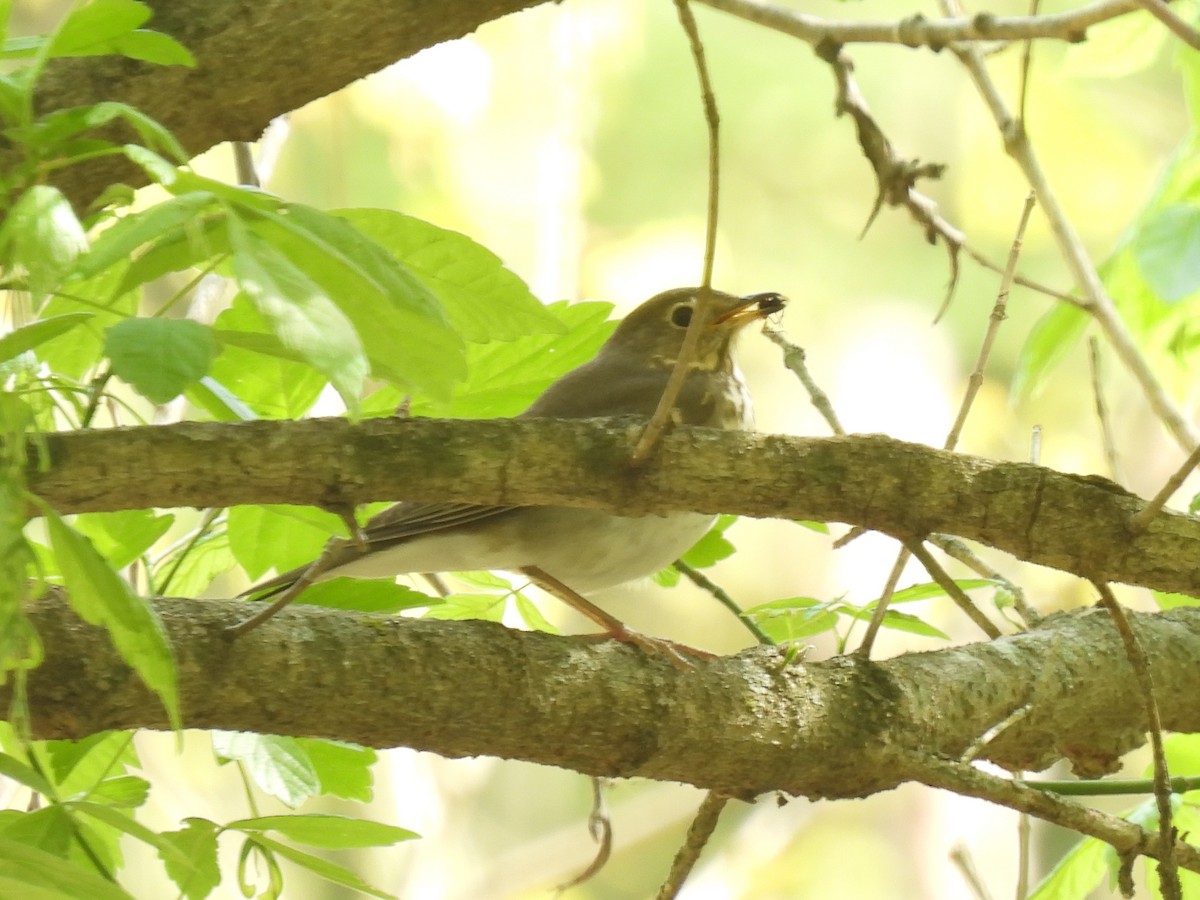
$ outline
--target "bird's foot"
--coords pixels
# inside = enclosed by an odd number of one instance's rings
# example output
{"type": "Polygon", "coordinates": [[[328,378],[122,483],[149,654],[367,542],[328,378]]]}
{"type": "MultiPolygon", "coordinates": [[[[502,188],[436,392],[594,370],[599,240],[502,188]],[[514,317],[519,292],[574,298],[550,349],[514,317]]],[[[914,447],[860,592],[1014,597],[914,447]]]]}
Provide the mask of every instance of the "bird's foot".
{"type": "Polygon", "coordinates": [[[672,663],[681,668],[688,669],[693,668],[697,661],[705,662],[715,659],[718,655],[679,642],[648,636],[622,625],[620,629],[612,629],[604,633],[585,635],[589,639],[598,640],[611,639],[632,645],[650,654],[666,656],[672,663]]]}

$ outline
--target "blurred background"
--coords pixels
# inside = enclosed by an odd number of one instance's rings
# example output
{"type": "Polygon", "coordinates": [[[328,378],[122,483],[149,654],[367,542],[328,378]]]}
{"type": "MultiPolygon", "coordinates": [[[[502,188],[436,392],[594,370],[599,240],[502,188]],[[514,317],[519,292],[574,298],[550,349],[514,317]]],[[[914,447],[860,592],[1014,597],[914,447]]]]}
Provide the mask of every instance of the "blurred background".
{"type": "MultiPolygon", "coordinates": [[[[463,39],[432,48],[288,116],[256,148],[269,191],[324,208],[371,206],[397,209],[467,234],[497,253],[544,301],[602,299],[622,313],[662,289],[700,281],[706,201],[706,131],[692,58],[672,5],[618,0],[572,0],[504,18],[463,39]]],[[[995,301],[1000,277],[965,259],[953,305],[939,325],[932,324],[949,280],[948,258],[902,211],[885,209],[861,238],[877,189],[848,119],[835,117],[833,75],[806,44],[712,10],[696,6],[721,115],[722,182],[715,285],[728,292],[780,291],[792,299],[780,327],[807,352],[810,369],[850,432],[879,432],[940,447],[956,412],[995,301]]],[[[993,896],[1011,896],[1016,880],[1017,816],[982,803],[911,786],[860,802],[821,803],[766,796],[755,804],[732,803],[684,898],[975,898],[950,854],[964,847],[993,896]]],[[[343,858],[374,884],[411,900],[544,897],[587,866],[595,851],[586,823],[592,797],[588,779],[573,773],[493,759],[454,760],[401,750],[386,753],[369,816],[420,832],[423,840],[343,858]]],[[[1028,132],[1055,189],[1095,260],[1103,261],[1133,222],[1190,126],[1174,49],[1147,15],[1093,30],[1089,44],[1035,46],[1028,102],[1028,132]]],[[[901,155],[949,165],[943,180],[921,185],[979,252],[1003,265],[1027,190],[974,89],[951,54],[886,46],[850,46],[858,80],[872,110],[901,155]]],[[[1015,396],[1011,384],[1029,328],[1058,301],[1017,287],[959,449],[1009,461],[1029,459],[1032,428],[1041,426],[1040,462],[1061,470],[1109,475],[1101,450],[1084,343],[1034,392],[1015,396]]],[[[744,606],[795,596],[868,602],[879,594],[896,554],[892,541],[869,535],[836,552],[830,537],[787,523],[743,520],[727,532],[738,552],[709,573],[744,606]]],[[[575,899],[653,896],[703,794],[678,785],[631,782],[610,787],[614,856],[596,878],[565,893],[575,899]]],[[[144,734],[137,739],[154,785],[152,826],[173,827],[186,814],[225,819],[247,814],[233,767],[213,768],[205,736],[190,734],[181,759],[169,735],[144,734]]],[[[690,587],[646,584],[608,592],[603,604],[636,629],[723,653],[749,645],[749,635],[713,599],[690,587]]],[[[1103,383],[1130,489],[1149,496],[1182,459],[1116,361],[1105,352],[1103,383]]],[[[741,358],[755,396],[760,430],[804,435],[830,433],[772,343],[753,332],[742,337],[741,358]]],[[[1077,580],[985,553],[1044,612],[1092,602],[1077,580]]],[[[1064,291],[1072,286],[1043,219],[1035,209],[1021,258],[1021,272],[1064,291]]],[[[936,9],[884,0],[854,5],[813,0],[803,10],[830,18],[897,18],[936,9]]],[[[963,642],[978,636],[945,600],[907,608],[963,642]]],[[[1074,838],[1035,825],[1035,873],[1045,871],[1074,838]]],[[[1012,103],[1021,56],[1014,46],[990,58],[991,72],[1012,103]]],[[[944,642],[885,631],[876,655],[940,648],[944,642]]],[[[349,892],[290,873],[287,897],[344,898],[349,892]]],[[[232,180],[232,151],[223,145],[196,161],[200,172],[232,180]]],[[[1179,370],[1156,354],[1164,379],[1190,414],[1194,405],[1179,370]]],[[[147,855],[146,898],[170,890],[147,855]]],[[[552,603],[543,610],[566,631],[588,629],[552,603]]],[[[831,636],[813,638],[809,660],[836,652],[831,636]]],[[[29,27],[52,10],[30,4],[29,27]]],[[[929,580],[912,566],[900,586],[929,580]]],[[[1001,3],[995,13],[1023,14],[1024,5],[1001,3]]],[[[131,844],[130,865],[147,854],[131,844]]]]}

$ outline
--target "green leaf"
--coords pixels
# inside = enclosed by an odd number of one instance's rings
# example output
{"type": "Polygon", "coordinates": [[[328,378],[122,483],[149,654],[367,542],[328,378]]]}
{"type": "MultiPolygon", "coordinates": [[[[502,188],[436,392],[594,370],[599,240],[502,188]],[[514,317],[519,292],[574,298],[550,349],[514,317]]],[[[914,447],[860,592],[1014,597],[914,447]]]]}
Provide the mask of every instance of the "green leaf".
{"type": "Polygon", "coordinates": [[[50,853],[10,839],[0,837],[0,896],[28,898],[39,897],[58,897],[64,900],[78,900],[83,897],[93,900],[132,900],[131,896],[116,885],[91,871],[79,867],[50,853]]]}
{"type": "Polygon", "coordinates": [[[216,322],[217,336],[224,346],[211,368],[211,377],[234,394],[260,418],[301,418],[309,411],[328,382],[327,378],[286,347],[272,334],[268,333],[266,323],[244,295],[239,295],[231,306],[219,315],[216,322]]]}
{"type": "Polygon", "coordinates": [[[69,202],[56,187],[38,184],[27,189],[11,207],[0,226],[0,251],[8,266],[24,270],[30,292],[38,299],[55,289],[77,259],[88,247],[86,235],[69,202]]]}
{"type": "Polygon", "coordinates": [[[48,741],[43,744],[61,796],[76,796],[94,789],[103,781],[126,771],[128,767],[138,765],[138,760],[130,732],[111,731],[98,733],[77,741],[64,740],[48,741]]]}
{"type": "Polygon", "coordinates": [[[1176,303],[1200,289],[1200,206],[1188,203],[1171,205],[1160,211],[1138,229],[1132,244],[1132,249],[1144,279],[1162,300],[1176,303]]]}
{"type": "Polygon", "coordinates": [[[430,606],[439,602],[439,598],[431,597],[411,588],[388,580],[336,577],[313,585],[301,594],[297,602],[308,605],[378,614],[393,614],[402,610],[430,606]]]}
{"type": "Polygon", "coordinates": [[[142,806],[148,800],[150,784],[145,779],[130,775],[123,775],[103,780],[88,793],[87,799],[95,803],[113,807],[130,809],[142,806]]]}
{"type": "Polygon", "coordinates": [[[122,658],[136,671],[148,687],[159,695],[174,728],[181,728],[176,671],[172,651],[162,624],[147,601],[133,594],[129,587],[104,560],[87,539],[70,528],[57,513],[47,507],[44,511],[49,535],[72,607],[85,622],[106,628],[122,658]]]}
{"type": "Polygon", "coordinates": [[[30,766],[7,754],[0,753],[0,775],[17,782],[44,796],[52,798],[56,795],[52,785],[47,781],[30,766]]]}
{"type": "Polygon", "coordinates": [[[443,620],[482,620],[496,622],[501,622],[507,606],[507,595],[473,594],[451,594],[429,609],[424,618],[443,620]]]}
{"type": "Polygon", "coordinates": [[[125,320],[109,328],[106,333],[104,352],[112,362],[112,371],[157,405],[165,404],[183,392],[185,388],[205,375],[219,350],[210,328],[192,320],[138,317],[125,320]]]}
{"type": "Polygon", "coordinates": [[[152,547],[170,529],[176,518],[171,514],[158,515],[152,510],[126,510],[113,512],[83,514],[76,517],[73,524],[75,528],[91,540],[100,554],[116,569],[124,568],[152,547]]]}
{"type": "Polygon", "coordinates": [[[71,330],[92,318],[94,313],[76,312],[42,319],[16,329],[0,337],[0,362],[11,359],[71,330]]]}
{"type": "Polygon", "coordinates": [[[128,264],[117,264],[88,279],[73,279],[65,285],[66,294],[52,297],[43,307],[42,318],[81,312],[87,313],[93,317],[79,327],[42,345],[37,355],[53,371],[69,378],[80,378],[97,364],[101,356],[105,329],[135,312],[137,300],[131,293],[114,297],[114,291],[128,264]]]}
{"type": "Polygon", "coordinates": [[[0,811],[0,837],[34,847],[65,859],[70,859],[76,827],[66,809],[56,803],[27,813],[14,810],[0,811]]]}
{"type": "Polygon", "coordinates": [[[1200,599],[1183,594],[1157,591],[1152,591],[1154,599],[1158,606],[1162,610],[1168,610],[1183,606],[1200,606],[1200,599]]]}
{"type": "Polygon", "coordinates": [[[259,833],[271,831],[298,843],[329,849],[346,849],[388,845],[420,837],[415,833],[406,829],[367,820],[328,814],[293,814],[289,815],[263,816],[233,821],[226,824],[226,828],[246,832],[259,833]]]}
{"type": "MultiPolygon", "coordinates": [[[[230,549],[227,535],[221,531],[203,537],[189,549],[171,580],[158,585],[158,589],[161,594],[169,592],[183,596],[197,596],[209,587],[215,577],[232,569],[237,564],[230,549]]],[[[175,564],[177,557],[173,555],[169,558],[161,561],[155,570],[156,577],[165,577],[175,564]]]]}
{"type": "Polygon", "coordinates": [[[769,637],[777,643],[783,643],[826,632],[836,627],[839,617],[835,610],[843,606],[837,601],[822,601],[808,597],[791,597],[777,600],[755,606],[745,610],[746,615],[750,616],[769,637]]]}
{"type": "Polygon", "coordinates": [[[693,568],[708,568],[735,553],[735,547],[724,536],[726,530],[738,519],[734,515],[721,515],[703,538],[699,541],[681,557],[682,561],[693,568]]]}
{"type": "MultiPolygon", "coordinates": [[[[123,217],[103,232],[96,240],[87,254],[80,259],[75,271],[83,277],[91,277],[122,260],[128,260],[134,253],[145,245],[168,239],[185,240],[197,233],[195,221],[214,208],[214,197],[206,192],[193,192],[170,198],[146,209],[123,217]]],[[[129,278],[134,278],[133,284],[123,284],[120,290],[127,290],[146,279],[137,280],[131,270],[129,278]]]]}
{"type": "Polygon", "coordinates": [[[560,630],[549,621],[542,613],[539,607],[522,593],[518,592],[513,595],[516,610],[522,621],[529,629],[551,634],[561,634],[560,630]]]}
{"type": "MultiPolygon", "coordinates": [[[[445,401],[419,396],[412,398],[412,414],[420,416],[445,416],[457,418],[488,418],[513,416],[527,408],[553,380],[594,357],[617,324],[607,319],[612,309],[611,303],[586,302],[577,304],[557,303],[547,308],[559,319],[568,325],[568,333],[560,335],[537,334],[517,339],[509,343],[472,344],[467,347],[468,373],[466,380],[456,386],[450,401],[445,401]]],[[[363,406],[369,412],[392,414],[402,396],[391,388],[373,394],[363,406]]]]}
{"type": "Polygon", "coordinates": [[[349,408],[355,409],[370,367],[359,333],[351,321],[318,283],[306,276],[281,250],[230,217],[230,238],[235,251],[231,265],[240,286],[285,345],[297,351],[312,365],[328,377],[349,408]]]}
{"type": "Polygon", "coordinates": [[[162,65],[180,65],[193,68],[198,64],[194,55],[185,47],[169,35],[159,32],[142,29],[137,29],[115,40],[112,45],[112,51],[126,57],[162,65]]]}
{"type": "Polygon", "coordinates": [[[393,895],[373,887],[361,879],[357,874],[346,868],[268,838],[260,834],[256,834],[253,839],[258,845],[290,861],[331,882],[383,900],[394,900],[393,895]]]}
{"type": "MultiPolygon", "coordinates": [[[[890,604],[898,604],[945,596],[947,591],[935,582],[930,582],[911,586],[902,590],[894,592],[890,600],[890,604]]],[[[986,587],[994,587],[998,583],[993,580],[987,579],[956,579],[954,583],[963,591],[986,587]]],[[[868,606],[873,609],[873,603],[868,606]]]]}
{"type": "MultiPolygon", "coordinates": [[[[882,622],[883,627],[927,637],[945,640],[949,640],[949,636],[939,629],[910,614],[903,613],[889,608],[884,614],[882,622]]],[[[859,616],[862,620],[869,620],[871,615],[859,616]]]]}
{"type": "Polygon", "coordinates": [[[471,342],[506,341],[529,334],[563,333],[567,330],[563,322],[537,300],[519,277],[505,267],[497,256],[465,235],[398,212],[380,209],[342,209],[332,214],[344,218],[395,256],[437,295],[458,332],[471,342]]]}
{"type": "Polygon", "coordinates": [[[1083,900],[1099,886],[1115,860],[1115,853],[1109,845],[1089,837],[1082,840],[1060,860],[1031,894],[1029,900],[1083,900]]]}
{"type": "Polygon", "coordinates": [[[345,526],[337,516],[314,507],[277,505],[271,506],[247,506],[232,507],[228,512],[227,527],[231,547],[235,557],[251,579],[258,579],[272,566],[281,572],[310,562],[318,556],[331,536],[346,534],[345,526]]]}
{"type": "Polygon", "coordinates": [[[177,862],[186,863],[186,857],[178,856],[179,851],[171,841],[162,839],[160,835],[120,810],[108,805],[86,801],[73,800],[64,805],[69,808],[91,817],[117,831],[130,836],[158,850],[162,854],[177,855],[177,862]]]}
{"type": "Polygon", "coordinates": [[[109,52],[106,48],[113,40],[132,31],[149,20],[152,14],[147,5],[136,0],[93,0],[88,4],[75,5],[55,34],[51,49],[51,56],[91,55],[109,52]]]}
{"type": "Polygon", "coordinates": [[[295,743],[306,754],[319,779],[321,793],[368,803],[373,797],[373,778],[372,767],[379,757],[373,749],[339,741],[297,738],[295,743]]]}
{"type": "Polygon", "coordinates": [[[173,846],[176,852],[160,851],[159,855],[163,862],[166,872],[187,900],[205,900],[221,881],[217,852],[217,826],[210,821],[201,818],[191,817],[184,820],[184,829],[160,833],[160,838],[173,846]],[[181,856],[187,863],[177,862],[181,856]]]}
{"type": "Polygon", "coordinates": [[[256,233],[266,239],[323,290],[354,324],[375,375],[438,397],[448,397],[453,384],[466,374],[463,341],[449,323],[434,294],[383,249],[343,220],[296,203],[279,212],[265,212],[251,225],[256,233]]]}
{"type": "Polygon", "coordinates": [[[825,535],[830,534],[828,524],[824,522],[805,520],[792,520],[794,524],[798,525],[809,530],[825,535]]]}
{"type": "Polygon", "coordinates": [[[237,732],[213,731],[212,738],[214,751],[221,761],[237,761],[241,763],[261,789],[293,808],[320,792],[320,782],[309,758],[293,738],[237,732]]]}
{"type": "Polygon", "coordinates": [[[1021,350],[1010,391],[1013,397],[1025,399],[1036,396],[1050,373],[1067,355],[1080,339],[1090,320],[1087,312],[1065,303],[1057,303],[1032,328],[1021,350]]]}

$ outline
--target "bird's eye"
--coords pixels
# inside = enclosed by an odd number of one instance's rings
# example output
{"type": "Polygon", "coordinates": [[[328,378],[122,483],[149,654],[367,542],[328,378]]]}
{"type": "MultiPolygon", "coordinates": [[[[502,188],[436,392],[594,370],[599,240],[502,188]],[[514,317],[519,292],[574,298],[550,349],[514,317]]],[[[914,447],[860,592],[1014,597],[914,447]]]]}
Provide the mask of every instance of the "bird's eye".
{"type": "Polygon", "coordinates": [[[681,328],[686,328],[691,322],[693,310],[691,305],[684,304],[680,304],[671,311],[670,319],[673,324],[681,328]]]}

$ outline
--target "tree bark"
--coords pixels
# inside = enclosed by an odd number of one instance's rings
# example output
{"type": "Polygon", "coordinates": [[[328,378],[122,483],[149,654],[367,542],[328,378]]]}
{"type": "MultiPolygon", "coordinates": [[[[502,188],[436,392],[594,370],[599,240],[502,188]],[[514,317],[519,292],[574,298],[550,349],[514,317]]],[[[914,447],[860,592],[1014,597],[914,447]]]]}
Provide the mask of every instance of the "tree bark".
{"type": "Polygon", "coordinates": [[[1200,518],[1162,511],[1144,532],[1133,533],[1127,523],[1146,503],[1105,478],[1065,474],[1031,464],[995,461],[937,450],[876,435],[817,439],[679,427],[666,436],[651,461],[635,470],[628,462],[644,422],[635,418],[602,421],[375,419],[355,424],[339,419],[237,423],[194,423],[46,435],[48,469],[29,471],[29,488],[61,513],[175,506],[217,507],[242,503],[312,504],[339,511],[373,500],[456,500],[486,504],[587,506],[632,515],[682,510],[849,523],[904,538],[945,532],[996,547],[1019,558],[1098,581],[1129,583],[1166,591],[1200,595],[1200,518]]]}

